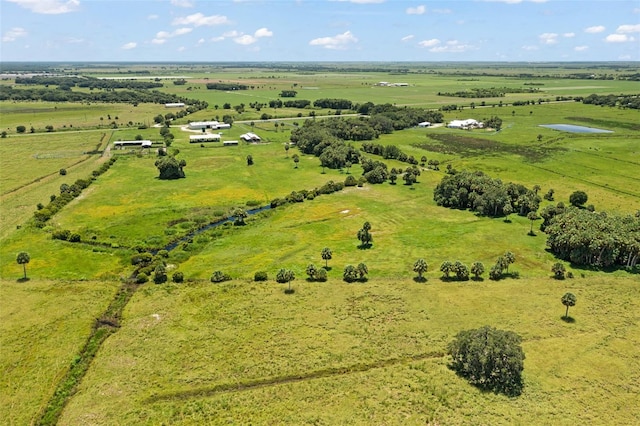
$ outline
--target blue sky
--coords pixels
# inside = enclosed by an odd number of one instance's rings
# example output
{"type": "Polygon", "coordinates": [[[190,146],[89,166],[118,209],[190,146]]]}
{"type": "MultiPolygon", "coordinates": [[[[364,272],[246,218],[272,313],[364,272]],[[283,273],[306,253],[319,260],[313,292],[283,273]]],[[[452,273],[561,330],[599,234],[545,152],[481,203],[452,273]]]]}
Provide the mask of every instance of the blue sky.
{"type": "Polygon", "coordinates": [[[0,60],[5,61],[198,61],[206,62],[235,61],[640,61],[640,0],[467,0],[445,1],[347,0],[237,0],[219,1],[173,0],[118,1],[106,0],[0,0],[0,60]]]}

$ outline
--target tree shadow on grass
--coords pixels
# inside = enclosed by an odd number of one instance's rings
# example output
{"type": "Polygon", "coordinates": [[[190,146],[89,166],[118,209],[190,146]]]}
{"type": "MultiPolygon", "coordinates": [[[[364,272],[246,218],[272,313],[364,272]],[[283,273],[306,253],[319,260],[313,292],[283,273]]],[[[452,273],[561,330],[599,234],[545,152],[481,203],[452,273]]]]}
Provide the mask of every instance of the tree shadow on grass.
{"type": "Polygon", "coordinates": [[[477,282],[483,282],[484,280],[484,278],[480,277],[471,277],[470,280],[477,282]]]}
{"type": "Polygon", "coordinates": [[[368,244],[361,244],[357,246],[358,249],[363,250],[367,250],[373,247],[371,243],[366,243],[368,244]]]}
{"type": "Polygon", "coordinates": [[[326,266],[321,267],[327,271],[331,271],[332,269],[332,267],[326,266]]]}
{"type": "Polygon", "coordinates": [[[20,277],[22,278],[18,278],[17,281],[19,283],[24,283],[30,281],[30,278],[28,277],[20,277]]]}
{"type": "Polygon", "coordinates": [[[561,318],[563,322],[570,323],[572,324],[576,322],[576,321],[573,317],[569,316],[564,316],[564,314],[561,318]]]}
{"type": "Polygon", "coordinates": [[[290,289],[288,288],[284,290],[284,293],[287,294],[293,294],[295,293],[295,289],[290,289]]]}
{"type": "Polygon", "coordinates": [[[427,281],[428,280],[424,277],[415,277],[413,278],[414,282],[419,283],[426,283],[427,281]]]}

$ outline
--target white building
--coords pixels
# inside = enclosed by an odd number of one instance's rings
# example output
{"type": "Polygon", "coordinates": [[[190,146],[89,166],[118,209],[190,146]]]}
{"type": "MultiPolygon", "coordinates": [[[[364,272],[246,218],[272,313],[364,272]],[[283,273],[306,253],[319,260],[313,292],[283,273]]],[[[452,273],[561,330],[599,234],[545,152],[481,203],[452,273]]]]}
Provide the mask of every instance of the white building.
{"type": "Polygon", "coordinates": [[[140,146],[143,148],[148,148],[152,146],[152,141],[148,140],[130,140],[126,141],[114,141],[114,147],[118,147],[123,148],[129,146],[140,146]]]}
{"type": "Polygon", "coordinates": [[[185,107],[185,103],[165,103],[165,107],[168,108],[181,108],[185,107]]]}
{"type": "Polygon", "coordinates": [[[243,134],[239,137],[246,142],[260,142],[261,140],[261,138],[257,135],[253,133],[249,132],[244,134],[243,134]]]}
{"type": "Polygon", "coordinates": [[[211,129],[217,130],[220,129],[227,129],[231,128],[231,125],[226,123],[221,123],[217,121],[203,121],[201,122],[190,122],[188,126],[190,130],[211,129]]]}
{"type": "Polygon", "coordinates": [[[474,119],[467,119],[465,120],[452,120],[448,125],[449,128],[468,129],[477,128],[481,128],[483,127],[483,123],[478,121],[474,119]]]}
{"type": "Polygon", "coordinates": [[[236,140],[228,140],[223,142],[223,146],[234,146],[239,144],[240,143],[236,140]]]}
{"type": "Polygon", "coordinates": [[[431,123],[427,121],[423,122],[418,123],[418,127],[430,127],[431,125],[431,123]]]}
{"type": "Polygon", "coordinates": [[[214,142],[220,142],[221,138],[221,134],[209,133],[204,133],[206,134],[190,135],[189,140],[190,138],[190,143],[214,142]]]}

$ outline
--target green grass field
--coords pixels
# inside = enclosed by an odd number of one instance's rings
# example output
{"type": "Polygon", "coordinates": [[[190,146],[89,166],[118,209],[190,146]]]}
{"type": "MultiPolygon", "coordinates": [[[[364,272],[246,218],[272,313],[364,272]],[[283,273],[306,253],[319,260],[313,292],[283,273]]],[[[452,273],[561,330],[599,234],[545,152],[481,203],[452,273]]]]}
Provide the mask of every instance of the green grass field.
{"type": "MultiPolygon", "coordinates": [[[[295,122],[302,124],[312,110],[265,109],[238,114],[221,106],[276,99],[281,90],[296,89],[299,99],[337,98],[433,108],[454,102],[465,109],[445,114],[445,120],[501,116],[503,129],[464,131],[443,127],[409,129],[382,136],[375,143],[396,145],[407,154],[440,161],[440,171],[424,169],[416,185],[367,184],[250,216],[245,227],[229,225],[211,229],[178,244],[167,259],[169,274],[183,272],[186,284],[143,284],[123,311],[119,329],[105,341],[79,387],[68,401],[58,424],[523,424],[640,424],[637,399],[640,366],[635,352],[640,342],[638,273],[625,271],[603,272],[565,264],[576,278],[559,281],[552,279],[551,267],[557,260],[546,249],[545,233],[529,236],[530,220],[512,214],[509,222],[436,206],[432,195],[448,164],[458,170],[480,170],[497,179],[555,190],[555,202],[567,202],[572,191],[584,190],[597,211],[631,215],[640,209],[638,111],[571,102],[554,102],[556,96],[583,96],[592,93],[637,93],[637,81],[563,79],[556,68],[549,78],[516,79],[522,68],[488,68],[494,76],[468,77],[455,72],[477,70],[476,65],[456,70],[441,65],[430,72],[406,74],[349,70],[313,72],[260,69],[158,69],[151,65],[152,74],[190,77],[183,87],[165,81],[164,91],[209,101],[209,108],[172,122],[173,149],[187,162],[185,180],[159,181],[155,150],[109,150],[97,154],[115,141],[141,137],[161,142],[158,128],[139,129],[135,123],[152,123],[154,115],[172,112],[160,105],[84,105],[1,102],[0,107],[8,137],[0,139],[0,291],[7,308],[2,308],[0,416],[11,424],[30,424],[49,399],[67,366],[78,356],[95,320],[103,312],[120,284],[134,273],[130,261],[135,247],[159,248],[240,206],[249,209],[297,191],[362,175],[360,166],[323,172],[318,158],[284,148],[295,122]],[[479,391],[447,369],[446,347],[458,331],[488,324],[521,334],[525,353],[524,393],[516,399],[479,391]],[[483,262],[487,269],[507,250],[517,257],[509,271],[520,277],[459,283],[440,280],[442,261],[483,262]],[[264,143],[222,147],[220,143],[192,144],[180,126],[190,121],[234,115],[234,127],[221,133],[225,141],[251,130],[260,135],[264,143]],[[117,162],[39,230],[29,223],[38,203],[46,204],[62,184],[89,177],[105,160],[115,155],[117,162]],[[436,93],[466,88],[519,87],[535,80],[541,93],[518,94],[483,100],[440,97],[436,93]],[[311,263],[322,267],[321,248],[332,248],[327,283],[306,282],[305,267],[311,263]],[[558,123],[585,125],[614,131],[608,134],[570,134],[538,126],[558,123]],[[370,276],[366,283],[347,284],[341,279],[345,265],[367,264],[370,276]],[[229,92],[206,90],[205,83],[220,80],[255,85],[252,90],[229,92]],[[273,281],[280,267],[295,271],[294,295],[273,281]],[[355,234],[365,221],[372,223],[373,247],[360,250],[355,234]],[[570,314],[576,322],[564,323],[561,296],[569,290],[579,298],[570,314]],[[52,232],[63,228],[82,235],[82,244],[51,240],[52,232]],[[412,265],[420,257],[430,264],[425,283],[415,282],[412,265]],[[16,125],[52,126],[56,132],[15,135],[16,125]],[[23,275],[15,253],[29,251],[28,282],[16,282],[23,275]],[[534,105],[493,107],[493,103],[542,98],[552,101],[534,105]],[[216,269],[230,275],[234,280],[214,286],[208,280],[216,269]],[[378,81],[407,82],[409,87],[377,87],[378,81]],[[267,283],[252,282],[256,271],[267,271],[267,283]],[[108,129],[109,116],[118,116],[119,129],[108,129]],[[291,120],[262,121],[261,113],[291,120]],[[297,169],[291,157],[301,155],[297,169]]],[[[407,164],[385,159],[389,167],[405,168],[407,164]]],[[[94,75],[113,75],[114,70],[89,70],[94,75]]],[[[336,112],[317,110],[318,116],[336,112]]]]}

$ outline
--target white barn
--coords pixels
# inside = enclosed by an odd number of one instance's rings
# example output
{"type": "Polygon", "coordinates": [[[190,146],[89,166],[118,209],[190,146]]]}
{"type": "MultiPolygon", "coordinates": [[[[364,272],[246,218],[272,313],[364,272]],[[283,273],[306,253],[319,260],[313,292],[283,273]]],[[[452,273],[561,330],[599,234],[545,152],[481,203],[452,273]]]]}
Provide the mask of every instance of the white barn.
{"type": "Polygon", "coordinates": [[[216,130],[221,129],[227,129],[231,128],[231,125],[226,123],[221,123],[217,121],[203,121],[201,122],[190,122],[188,126],[190,130],[212,129],[216,130]]]}
{"type": "Polygon", "coordinates": [[[449,123],[447,127],[452,128],[464,129],[477,128],[481,128],[483,127],[483,123],[478,121],[474,119],[468,119],[464,120],[453,120],[449,123]]]}
{"type": "Polygon", "coordinates": [[[223,142],[223,146],[235,146],[239,144],[240,143],[236,140],[228,140],[223,142]]]}
{"type": "Polygon", "coordinates": [[[143,148],[148,148],[152,146],[152,141],[148,140],[127,140],[123,141],[114,141],[114,147],[118,147],[122,148],[130,146],[139,146],[143,148]]]}
{"type": "Polygon", "coordinates": [[[190,135],[189,140],[190,138],[190,143],[214,142],[220,142],[221,138],[221,134],[209,133],[204,133],[206,134],[190,135]]]}
{"type": "Polygon", "coordinates": [[[249,132],[241,135],[240,134],[240,138],[246,142],[260,142],[261,140],[261,138],[257,135],[254,133],[249,132]]]}

